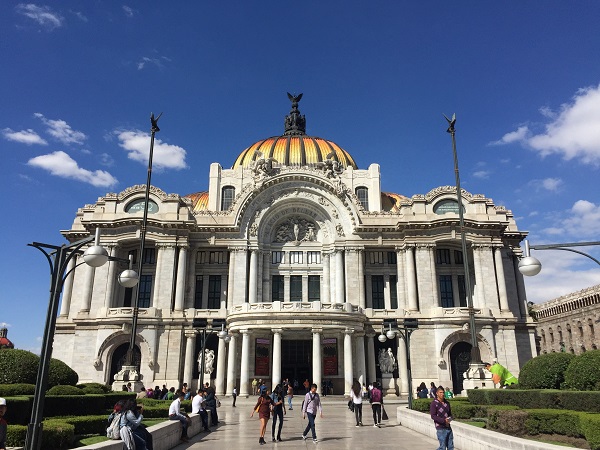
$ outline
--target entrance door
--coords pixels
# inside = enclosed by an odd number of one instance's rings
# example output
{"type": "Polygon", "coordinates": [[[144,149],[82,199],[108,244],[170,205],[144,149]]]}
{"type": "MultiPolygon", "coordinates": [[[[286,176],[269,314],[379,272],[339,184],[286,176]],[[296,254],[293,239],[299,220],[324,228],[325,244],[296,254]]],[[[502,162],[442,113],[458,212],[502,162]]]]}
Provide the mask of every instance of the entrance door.
{"type": "Polygon", "coordinates": [[[471,344],[466,342],[457,342],[452,348],[450,352],[450,356],[453,385],[453,391],[455,395],[459,394],[463,389],[463,382],[464,378],[463,374],[469,367],[471,356],[471,344]]]}
{"type": "MultiPolygon", "coordinates": [[[[110,372],[109,377],[109,383],[112,383],[114,380],[114,376],[120,371],[122,367],[125,363],[126,358],[126,354],[130,344],[125,343],[116,348],[113,353],[111,360],[110,372]]],[[[139,367],[141,360],[141,355],[139,347],[136,345],[133,349],[133,364],[139,367]]]]}
{"type": "Polygon", "coordinates": [[[294,380],[298,380],[298,388],[296,393],[304,392],[302,384],[307,378],[310,384],[314,382],[319,384],[322,380],[312,380],[312,340],[282,340],[282,375],[284,379],[288,378],[290,383],[293,384],[294,380]]]}

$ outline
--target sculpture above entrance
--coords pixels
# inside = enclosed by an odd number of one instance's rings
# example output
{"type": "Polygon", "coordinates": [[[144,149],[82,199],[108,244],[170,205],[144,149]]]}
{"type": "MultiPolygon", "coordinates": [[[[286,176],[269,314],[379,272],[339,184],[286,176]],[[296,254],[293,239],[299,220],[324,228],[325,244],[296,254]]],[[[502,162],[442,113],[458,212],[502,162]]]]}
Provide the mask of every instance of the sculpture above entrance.
{"type": "Polygon", "coordinates": [[[317,240],[317,228],[314,222],[297,216],[292,216],[281,224],[276,230],[274,242],[284,243],[289,242],[293,243],[294,245],[298,245],[302,242],[309,242],[317,240]]]}

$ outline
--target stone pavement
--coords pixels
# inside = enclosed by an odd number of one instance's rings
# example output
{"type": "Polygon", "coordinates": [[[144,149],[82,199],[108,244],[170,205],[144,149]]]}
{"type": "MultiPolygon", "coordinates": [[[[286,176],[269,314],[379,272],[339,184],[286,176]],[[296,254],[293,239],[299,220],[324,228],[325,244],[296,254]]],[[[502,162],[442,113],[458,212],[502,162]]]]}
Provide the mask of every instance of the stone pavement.
{"type": "Polygon", "coordinates": [[[178,445],[175,450],[224,449],[229,450],[259,448],[276,450],[291,449],[361,449],[432,450],[438,447],[437,441],[398,425],[396,418],[396,409],[401,402],[386,399],[386,409],[390,420],[383,422],[381,428],[373,427],[371,408],[367,401],[363,406],[363,427],[355,427],[354,414],[347,409],[347,400],[340,396],[332,396],[322,397],[323,411],[324,418],[316,417],[316,430],[319,442],[315,445],[310,437],[305,441],[300,437],[307,423],[302,417],[300,406],[303,397],[297,395],[294,399],[294,409],[285,415],[282,433],[282,442],[272,443],[271,430],[272,419],[268,422],[265,438],[267,445],[258,445],[260,424],[256,413],[253,419],[249,417],[256,402],[256,397],[245,399],[238,398],[235,408],[231,407],[231,398],[221,399],[222,406],[219,410],[220,424],[210,433],[203,432],[191,439],[189,443],[178,445]]]}

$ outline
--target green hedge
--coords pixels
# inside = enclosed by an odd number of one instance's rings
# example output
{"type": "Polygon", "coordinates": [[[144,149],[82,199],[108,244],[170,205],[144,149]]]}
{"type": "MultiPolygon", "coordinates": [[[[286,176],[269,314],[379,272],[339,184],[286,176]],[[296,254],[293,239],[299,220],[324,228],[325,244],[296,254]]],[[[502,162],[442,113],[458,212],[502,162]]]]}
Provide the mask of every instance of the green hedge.
{"type": "Polygon", "coordinates": [[[572,353],[554,353],[542,354],[528,361],[522,368],[519,375],[519,389],[560,389],[565,379],[565,372],[575,357],[572,353]]]}
{"type": "Polygon", "coordinates": [[[103,410],[108,410],[112,411],[115,404],[120,400],[135,399],[136,395],[135,393],[131,392],[118,391],[114,391],[104,395],[104,401],[103,410]]]}
{"type": "Polygon", "coordinates": [[[27,425],[8,425],[7,429],[6,442],[7,447],[23,447],[25,443],[27,431],[27,425]]]}
{"type": "Polygon", "coordinates": [[[33,395],[35,392],[35,384],[19,383],[17,384],[0,384],[0,397],[8,397],[28,395],[33,395]]]}
{"type": "Polygon", "coordinates": [[[82,416],[59,418],[53,420],[61,420],[74,426],[74,435],[105,435],[108,424],[107,420],[108,416],[106,415],[95,415],[91,416],[82,416]]]}
{"type": "Polygon", "coordinates": [[[578,411],[593,412],[600,412],[600,392],[588,392],[549,390],[548,389],[534,390],[498,389],[475,389],[473,390],[468,390],[468,396],[472,404],[491,405],[513,405],[525,409],[566,409],[578,411]]]}
{"type": "Polygon", "coordinates": [[[80,389],[74,386],[68,385],[55,385],[49,389],[46,393],[46,395],[64,396],[85,395],[85,393],[80,389]]]}
{"type": "Polygon", "coordinates": [[[581,354],[574,358],[565,372],[565,383],[568,388],[583,391],[600,391],[600,372],[598,369],[600,366],[600,350],[593,350],[581,354]]]}
{"type": "Polygon", "coordinates": [[[104,384],[92,382],[88,383],[84,383],[78,384],[75,386],[83,390],[88,389],[99,390],[103,392],[104,393],[111,393],[112,391],[111,387],[108,386],[104,384]]]}
{"type": "Polygon", "coordinates": [[[6,397],[7,405],[7,410],[5,416],[5,418],[9,424],[18,425],[27,425],[31,418],[33,402],[33,396],[28,397],[6,397]]]}
{"type": "Polygon", "coordinates": [[[24,350],[12,349],[3,349],[0,353],[0,384],[15,384],[20,383],[35,384],[39,362],[39,357],[32,353],[24,350]]]}
{"type": "Polygon", "coordinates": [[[51,358],[49,366],[48,379],[48,386],[51,387],[59,385],[69,385],[74,386],[78,383],[79,377],[77,373],[70,367],[62,361],[57,359],[51,358]]]}
{"type": "Polygon", "coordinates": [[[71,416],[78,416],[94,414],[100,414],[106,411],[105,404],[105,395],[89,394],[91,395],[71,395],[53,396],[47,395],[45,399],[44,412],[44,417],[71,416]]]}

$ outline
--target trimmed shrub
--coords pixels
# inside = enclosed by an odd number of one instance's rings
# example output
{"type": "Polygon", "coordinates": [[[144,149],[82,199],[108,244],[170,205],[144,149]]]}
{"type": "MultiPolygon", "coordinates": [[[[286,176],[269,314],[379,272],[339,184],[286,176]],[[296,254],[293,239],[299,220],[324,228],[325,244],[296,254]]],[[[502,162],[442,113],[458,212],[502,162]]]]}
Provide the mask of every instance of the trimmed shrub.
{"type": "Polygon", "coordinates": [[[32,409],[32,401],[33,397],[7,397],[6,399],[8,407],[5,416],[5,418],[9,424],[16,425],[27,425],[31,417],[32,409]]]}
{"type": "Polygon", "coordinates": [[[526,433],[525,426],[525,421],[528,416],[528,412],[520,409],[503,409],[491,407],[488,410],[487,419],[488,417],[487,428],[497,431],[517,436],[521,436],[526,433]]]}
{"type": "Polygon", "coordinates": [[[427,399],[414,399],[412,403],[413,405],[413,410],[425,413],[429,413],[430,407],[430,405],[433,399],[425,398],[427,399]]]}
{"type": "Polygon", "coordinates": [[[560,389],[565,379],[565,371],[575,356],[570,353],[564,353],[550,353],[540,355],[528,361],[521,370],[519,376],[519,389],[560,389]]]}
{"type": "Polygon", "coordinates": [[[571,362],[565,373],[565,384],[568,388],[583,391],[600,391],[600,372],[598,369],[600,366],[600,350],[593,350],[581,354],[575,357],[571,362]]]}
{"type": "Polygon", "coordinates": [[[44,420],[43,424],[42,441],[41,446],[43,449],[56,450],[69,448],[74,441],[74,431],[75,427],[71,424],[59,419],[50,419],[48,420],[44,420]]]}
{"type": "Polygon", "coordinates": [[[562,411],[543,409],[532,409],[527,411],[528,416],[524,422],[525,428],[528,434],[532,435],[543,434],[557,434],[575,437],[584,437],[583,433],[580,426],[580,419],[581,413],[573,411],[562,411]]]}
{"type": "Polygon", "coordinates": [[[39,363],[39,357],[29,351],[14,349],[3,349],[0,353],[0,384],[15,384],[20,383],[35,384],[36,380],[39,363]]]}
{"type": "Polygon", "coordinates": [[[8,397],[26,395],[33,395],[35,392],[35,384],[18,383],[20,384],[0,384],[0,397],[8,397]]]}
{"type": "Polygon", "coordinates": [[[106,415],[95,415],[93,416],[84,416],[66,417],[60,420],[64,420],[65,422],[74,426],[74,435],[105,435],[108,424],[106,415]]]}
{"type": "Polygon", "coordinates": [[[6,442],[7,447],[23,447],[25,443],[27,431],[27,425],[8,425],[7,429],[6,442]]]}
{"type": "Polygon", "coordinates": [[[163,402],[163,405],[144,405],[143,414],[144,418],[169,418],[169,410],[170,402],[163,402]]]}
{"type": "Polygon", "coordinates": [[[81,389],[74,386],[68,385],[56,385],[49,389],[46,394],[48,395],[61,396],[86,395],[81,389]]]}
{"type": "Polygon", "coordinates": [[[84,383],[78,384],[75,386],[83,390],[84,392],[89,393],[108,393],[112,392],[112,389],[108,386],[104,384],[92,382],[88,383],[84,383]],[[100,391],[102,392],[88,392],[88,390],[100,391]]]}
{"type": "Polygon", "coordinates": [[[118,391],[114,391],[104,395],[104,402],[103,409],[112,411],[115,404],[120,400],[131,399],[135,399],[136,395],[135,393],[131,392],[118,391]]]}
{"type": "Polygon", "coordinates": [[[561,409],[579,411],[600,413],[600,392],[574,391],[554,391],[561,409]]]}
{"type": "Polygon", "coordinates": [[[600,450],[600,415],[596,414],[584,414],[586,413],[580,415],[580,422],[581,430],[586,440],[590,446],[591,450],[600,450]]]}
{"type": "Polygon", "coordinates": [[[49,366],[48,385],[50,387],[61,385],[68,385],[75,386],[79,379],[78,374],[71,368],[67,364],[62,361],[57,359],[51,358],[49,366]]]}
{"type": "MultiPolygon", "coordinates": [[[[47,395],[45,400],[44,411],[44,417],[71,416],[83,416],[91,414],[100,414],[106,411],[105,404],[105,395],[63,395],[61,396],[47,395]]],[[[113,403],[110,408],[112,409],[113,403]]]]}

